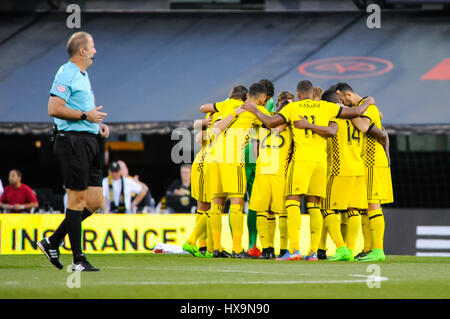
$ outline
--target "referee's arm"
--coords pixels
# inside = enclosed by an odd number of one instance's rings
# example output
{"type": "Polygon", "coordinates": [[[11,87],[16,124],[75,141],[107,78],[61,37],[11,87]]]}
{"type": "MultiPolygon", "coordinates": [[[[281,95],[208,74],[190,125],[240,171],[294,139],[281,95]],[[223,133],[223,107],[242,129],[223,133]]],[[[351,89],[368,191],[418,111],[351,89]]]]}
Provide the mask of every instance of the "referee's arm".
{"type": "MultiPolygon", "coordinates": [[[[70,108],[66,106],[66,101],[58,96],[51,95],[49,99],[48,106],[48,113],[50,116],[65,120],[69,120],[73,121],[80,120],[83,112],[76,110],[70,108]]],[[[103,108],[103,106],[99,106],[87,112],[85,112],[86,116],[86,120],[95,123],[100,123],[107,114],[103,112],[98,111],[103,108]]]]}

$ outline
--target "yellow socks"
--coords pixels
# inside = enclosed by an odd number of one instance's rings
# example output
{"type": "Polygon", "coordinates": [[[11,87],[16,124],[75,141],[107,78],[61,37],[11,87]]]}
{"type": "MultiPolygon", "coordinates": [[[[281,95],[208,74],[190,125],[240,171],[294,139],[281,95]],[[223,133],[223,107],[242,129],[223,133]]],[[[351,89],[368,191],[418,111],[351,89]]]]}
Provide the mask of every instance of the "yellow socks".
{"type": "Polygon", "coordinates": [[[322,232],[322,228],[323,218],[320,209],[320,204],[318,203],[307,202],[306,204],[308,213],[310,216],[310,234],[311,238],[310,247],[310,252],[318,253],[317,252],[322,232]]]}
{"type": "Polygon", "coordinates": [[[379,209],[373,210],[367,212],[370,224],[370,228],[372,233],[372,237],[373,249],[383,249],[383,245],[385,226],[385,222],[383,213],[381,208],[379,209]]]}
{"type": "MultiPolygon", "coordinates": [[[[325,218],[323,221],[322,230],[321,236],[318,249],[326,251],[327,249],[328,230],[328,228],[325,222],[325,218]]],[[[322,210],[322,214],[323,216],[323,212],[322,210]]]]}
{"type": "Polygon", "coordinates": [[[292,200],[286,200],[285,204],[287,212],[287,223],[289,243],[289,250],[292,254],[295,250],[299,251],[299,241],[301,222],[301,218],[300,201],[292,200]]]}
{"type": "Polygon", "coordinates": [[[213,249],[216,250],[221,250],[221,240],[222,220],[222,216],[223,206],[219,204],[214,204],[214,202],[211,206],[210,218],[211,224],[211,230],[213,241],[213,249]]]}
{"type": "Polygon", "coordinates": [[[214,249],[214,243],[212,233],[211,224],[210,211],[208,211],[206,212],[207,218],[207,235],[206,239],[207,243],[207,251],[211,253],[213,253],[214,249]]]}
{"type": "Polygon", "coordinates": [[[276,228],[276,218],[275,213],[271,212],[268,212],[267,225],[268,232],[267,235],[267,241],[268,247],[274,247],[275,234],[276,228]]]}
{"type": "Polygon", "coordinates": [[[199,210],[197,210],[195,214],[196,218],[195,226],[194,229],[189,237],[187,241],[190,245],[196,245],[197,239],[202,233],[202,232],[204,229],[203,228],[201,229],[199,228],[200,224],[200,220],[205,216],[205,211],[199,210]]]}
{"type": "Polygon", "coordinates": [[[233,251],[239,254],[242,250],[242,239],[244,219],[243,210],[243,206],[238,204],[231,204],[230,207],[230,220],[232,231],[233,247],[233,251]]]}
{"type": "Polygon", "coordinates": [[[359,233],[361,225],[361,221],[359,213],[357,210],[348,210],[347,213],[348,218],[347,227],[347,248],[352,250],[352,252],[355,248],[356,243],[359,233]]]}
{"type": "Polygon", "coordinates": [[[331,238],[335,244],[337,249],[338,248],[345,246],[345,243],[342,236],[340,222],[337,214],[333,211],[321,211],[324,216],[324,224],[327,228],[331,238]]]}
{"type": "Polygon", "coordinates": [[[257,212],[257,230],[262,248],[264,249],[268,247],[268,233],[267,212],[257,212]]]}
{"type": "Polygon", "coordinates": [[[369,218],[366,210],[360,210],[361,220],[361,224],[362,232],[364,240],[364,252],[367,253],[372,250],[372,231],[371,233],[369,218]]]}
{"type": "Polygon", "coordinates": [[[345,211],[339,211],[340,220],[341,232],[343,239],[346,244],[347,241],[347,229],[348,219],[347,212],[345,211]]]}
{"type": "Polygon", "coordinates": [[[280,249],[288,249],[288,236],[287,217],[287,213],[281,213],[283,214],[279,214],[278,220],[278,224],[280,239],[280,249]]]}

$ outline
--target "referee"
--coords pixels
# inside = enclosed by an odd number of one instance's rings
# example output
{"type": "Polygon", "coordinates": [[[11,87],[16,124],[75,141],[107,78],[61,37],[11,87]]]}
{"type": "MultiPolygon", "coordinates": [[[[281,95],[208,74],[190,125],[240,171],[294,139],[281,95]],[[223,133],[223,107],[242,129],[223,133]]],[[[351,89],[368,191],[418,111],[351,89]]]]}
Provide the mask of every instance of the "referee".
{"type": "Polygon", "coordinates": [[[48,110],[49,115],[53,117],[57,130],[54,146],[54,152],[59,162],[68,196],[68,201],[65,218],[53,234],[39,242],[38,246],[55,267],[62,269],[63,265],[59,261],[59,247],[66,234],[68,234],[73,256],[72,271],[96,271],[100,270],[90,264],[83,253],[81,247],[81,222],[103,206],[102,183],[103,174],[102,165],[102,155],[99,139],[109,137],[109,128],[101,122],[107,114],[100,111],[103,106],[95,107],[95,101],[88,74],[86,70],[93,62],[96,52],[92,35],[85,32],[76,32],[69,39],[67,43],[67,49],[69,61],[60,67],[57,72],[51,89],[48,110]]]}

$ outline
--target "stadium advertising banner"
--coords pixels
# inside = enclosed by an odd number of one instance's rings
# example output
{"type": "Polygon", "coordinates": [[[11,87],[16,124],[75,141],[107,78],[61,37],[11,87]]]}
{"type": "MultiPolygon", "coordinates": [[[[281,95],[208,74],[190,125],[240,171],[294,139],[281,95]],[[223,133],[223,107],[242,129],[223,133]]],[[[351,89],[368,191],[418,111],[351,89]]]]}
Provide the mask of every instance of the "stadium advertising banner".
{"type": "MultiPolygon", "coordinates": [[[[87,253],[145,253],[152,252],[156,244],[164,243],[182,246],[194,228],[195,224],[195,214],[145,214],[141,215],[111,214],[99,214],[90,217],[83,222],[82,249],[87,253]]],[[[44,237],[51,235],[63,219],[64,215],[40,214],[0,214],[0,229],[1,235],[0,254],[27,254],[40,253],[39,249],[35,246],[35,242],[40,240],[44,237]]],[[[309,215],[302,215],[302,222],[300,243],[302,254],[307,253],[310,244],[309,223],[309,215]]],[[[232,242],[229,227],[228,215],[223,215],[222,228],[222,244],[225,249],[231,252],[232,242]]],[[[64,244],[60,249],[61,253],[71,254],[68,237],[66,236],[64,244]]],[[[244,226],[243,247],[248,247],[248,232],[244,226]]],[[[328,254],[334,253],[335,247],[330,238],[328,238],[328,254]]],[[[275,237],[275,249],[279,250],[279,235],[277,230],[275,237]]],[[[357,241],[357,250],[363,249],[362,235],[357,241]]]]}

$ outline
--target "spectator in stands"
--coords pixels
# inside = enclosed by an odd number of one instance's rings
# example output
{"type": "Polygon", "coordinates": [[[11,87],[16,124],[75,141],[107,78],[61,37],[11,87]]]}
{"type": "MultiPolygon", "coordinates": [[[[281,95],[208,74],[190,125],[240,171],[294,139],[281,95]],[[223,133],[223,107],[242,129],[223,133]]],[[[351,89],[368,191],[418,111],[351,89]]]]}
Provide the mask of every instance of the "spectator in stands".
{"type": "Polygon", "coordinates": [[[146,195],[147,189],[143,187],[133,179],[122,176],[120,164],[116,161],[111,163],[109,170],[109,175],[103,179],[103,194],[105,199],[104,208],[104,212],[117,213],[135,213],[137,206],[146,195]],[[132,201],[132,193],[138,194],[132,201]]]}
{"type": "Polygon", "coordinates": [[[180,179],[177,179],[172,182],[166,192],[166,206],[170,211],[175,212],[186,213],[190,213],[193,206],[195,206],[196,202],[191,196],[191,189],[190,185],[191,179],[191,166],[187,164],[183,164],[180,169],[180,179]]]}
{"type": "Polygon", "coordinates": [[[22,173],[16,169],[12,169],[9,173],[9,185],[5,187],[4,191],[0,198],[0,207],[4,209],[7,212],[30,212],[31,208],[36,208],[39,206],[38,201],[35,194],[31,188],[27,185],[22,182],[22,173]]]}
{"type": "MultiPolygon", "coordinates": [[[[146,190],[146,193],[143,199],[139,204],[138,207],[138,211],[143,211],[141,210],[145,207],[150,207],[152,204],[152,197],[149,189],[147,185],[139,180],[139,175],[130,176],[129,174],[129,170],[125,162],[121,160],[118,161],[118,162],[121,168],[121,173],[123,177],[132,179],[136,182],[142,186],[142,188],[146,190]]],[[[132,200],[134,200],[138,195],[137,193],[132,193],[132,200]]]]}

